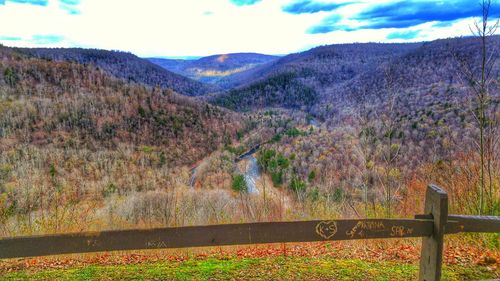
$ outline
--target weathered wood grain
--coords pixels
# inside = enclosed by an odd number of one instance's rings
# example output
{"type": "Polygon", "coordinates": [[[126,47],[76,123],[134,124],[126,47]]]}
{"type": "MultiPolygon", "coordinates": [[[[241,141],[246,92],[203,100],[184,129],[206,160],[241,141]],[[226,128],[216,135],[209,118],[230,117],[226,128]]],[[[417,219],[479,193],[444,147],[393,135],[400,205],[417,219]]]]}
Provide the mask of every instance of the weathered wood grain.
{"type": "Polygon", "coordinates": [[[422,248],[420,261],[419,280],[422,281],[439,281],[441,277],[442,260],[444,237],[448,214],[448,198],[446,192],[434,185],[431,185],[427,187],[425,202],[425,208],[424,210],[426,214],[432,215],[434,223],[433,232],[431,236],[422,238],[422,248]]]}
{"type": "Polygon", "coordinates": [[[146,230],[130,230],[39,236],[8,238],[0,239],[0,258],[27,257],[60,254],[123,250],[144,249],[173,248],[271,243],[324,241],[381,238],[423,237],[431,235],[433,231],[433,220],[383,219],[368,219],[366,220],[339,220],[317,221],[282,222],[235,224],[154,229],[146,230]]]}
{"type": "Polygon", "coordinates": [[[414,219],[380,219],[307,221],[234,224],[151,229],[143,230],[125,230],[38,236],[16,237],[0,239],[0,258],[12,258],[77,253],[123,250],[173,248],[232,245],[275,243],[323,241],[388,238],[423,237],[419,279],[427,281],[439,280],[441,275],[443,240],[443,235],[462,232],[500,232],[500,217],[448,215],[448,203],[446,193],[438,187],[430,185],[427,190],[424,215],[416,215],[414,219]]]}
{"type": "MultiPolygon", "coordinates": [[[[459,215],[449,215],[447,219],[447,223],[445,229],[445,234],[450,234],[462,232],[470,232],[493,233],[500,233],[500,216],[481,216],[459,215]]],[[[433,219],[432,215],[415,215],[415,219],[427,220],[431,220],[433,219]]]]}

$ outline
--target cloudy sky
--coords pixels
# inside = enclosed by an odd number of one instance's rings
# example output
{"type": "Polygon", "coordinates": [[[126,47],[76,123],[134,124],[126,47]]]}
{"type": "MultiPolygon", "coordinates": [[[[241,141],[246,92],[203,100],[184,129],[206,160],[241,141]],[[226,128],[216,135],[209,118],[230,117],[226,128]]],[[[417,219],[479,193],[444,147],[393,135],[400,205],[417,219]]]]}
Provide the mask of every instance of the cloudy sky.
{"type": "MultiPolygon", "coordinates": [[[[255,52],[271,54],[285,54],[305,50],[319,45],[352,42],[400,42],[423,41],[470,34],[469,26],[480,11],[478,0],[372,0],[160,0],[0,0],[0,43],[9,46],[38,47],[75,47],[96,48],[129,51],[143,57],[150,56],[200,56],[236,52],[255,52]]],[[[495,0],[490,16],[500,18],[500,0],[495,0]]]]}

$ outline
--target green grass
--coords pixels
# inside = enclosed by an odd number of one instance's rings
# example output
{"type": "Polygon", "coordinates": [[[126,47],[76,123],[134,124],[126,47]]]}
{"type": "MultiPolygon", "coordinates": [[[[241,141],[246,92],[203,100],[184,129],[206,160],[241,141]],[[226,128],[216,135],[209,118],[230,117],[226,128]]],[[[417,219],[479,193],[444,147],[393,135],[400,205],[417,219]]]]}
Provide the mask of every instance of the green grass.
{"type": "MultiPolygon", "coordinates": [[[[31,270],[6,273],[0,277],[4,280],[140,280],[290,280],[417,280],[418,266],[414,265],[389,262],[372,262],[357,260],[340,260],[325,258],[272,257],[274,258],[265,258],[229,259],[225,260],[215,259],[193,260],[181,262],[167,262],[127,265],[105,266],[88,266],[79,268],[43,270],[31,270]]],[[[443,280],[477,280],[494,278],[496,274],[481,267],[472,267],[455,266],[443,268],[443,280]]]]}

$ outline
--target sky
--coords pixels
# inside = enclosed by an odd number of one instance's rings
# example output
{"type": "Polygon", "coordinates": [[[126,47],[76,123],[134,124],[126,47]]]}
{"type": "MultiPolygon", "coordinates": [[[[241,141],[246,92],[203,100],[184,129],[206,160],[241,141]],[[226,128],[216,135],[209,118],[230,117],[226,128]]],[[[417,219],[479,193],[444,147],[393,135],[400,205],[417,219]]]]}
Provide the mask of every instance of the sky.
{"type": "MultiPolygon", "coordinates": [[[[469,27],[480,13],[479,0],[335,0],[139,0],[0,0],[0,43],[7,46],[26,47],[77,47],[127,51],[143,57],[182,57],[243,52],[253,52],[269,54],[287,54],[306,50],[319,45],[359,42],[403,42],[426,41],[442,38],[470,35],[469,27]]],[[[500,0],[494,0],[489,17],[500,18],[500,0]]]]}

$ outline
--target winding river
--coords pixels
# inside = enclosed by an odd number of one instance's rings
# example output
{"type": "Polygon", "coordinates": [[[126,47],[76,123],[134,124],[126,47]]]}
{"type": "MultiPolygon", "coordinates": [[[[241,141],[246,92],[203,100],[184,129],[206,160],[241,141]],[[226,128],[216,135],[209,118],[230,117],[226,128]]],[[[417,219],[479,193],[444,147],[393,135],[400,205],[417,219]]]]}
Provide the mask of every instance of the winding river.
{"type": "Polygon", "coordinates": [[[191,170],[191,176],[189,180],[189,186],[190,188],[194,188],[194,183],[195,185],[196,179],[197,167],[196,167],[191,170]]]}
{"type": "MultiPolygon", "coordinates": [[[[243,166],[241,170],[244,177],[245,182],[248,188],[248,193],[255,194],[259,194],[259,190],[257,187],[257,182],[261,176],[261,172],[258,165],[257,160],[252,154],[242,157],[243,166]]],[[[197,168],[193,168],[191,171],[191,175],[188,183],[189,187],[193,189],[195,185],[196,181],[197,172],[197,168]]]]}
{"type": "Polygon", "coordinates": [[[260,193],[256,185],[257,180],[261,177],[261,173],[257,162],[257,159],[252,155],[245,156],[244,161],[247,161],[246,169],[244,172],[244,179],[246,184],[248,188],[248,193],[256,194],[260,193]]]}
{"type": "MultiPolygon", "coordinates": [[[[244,165],[241,170],[244,177],[245,182],[248,188],[248,192],[254,194],[258,194],[259,192],[256,182],[261,178],[261,174],[257,160],[253,155],[255,151],[254,152],[241,158],[244,165]]],[[[195,186],[197,174],[197,166],[191,170],[191,175],[188,183],[189,187],[193,189],[195,186]]]]}

